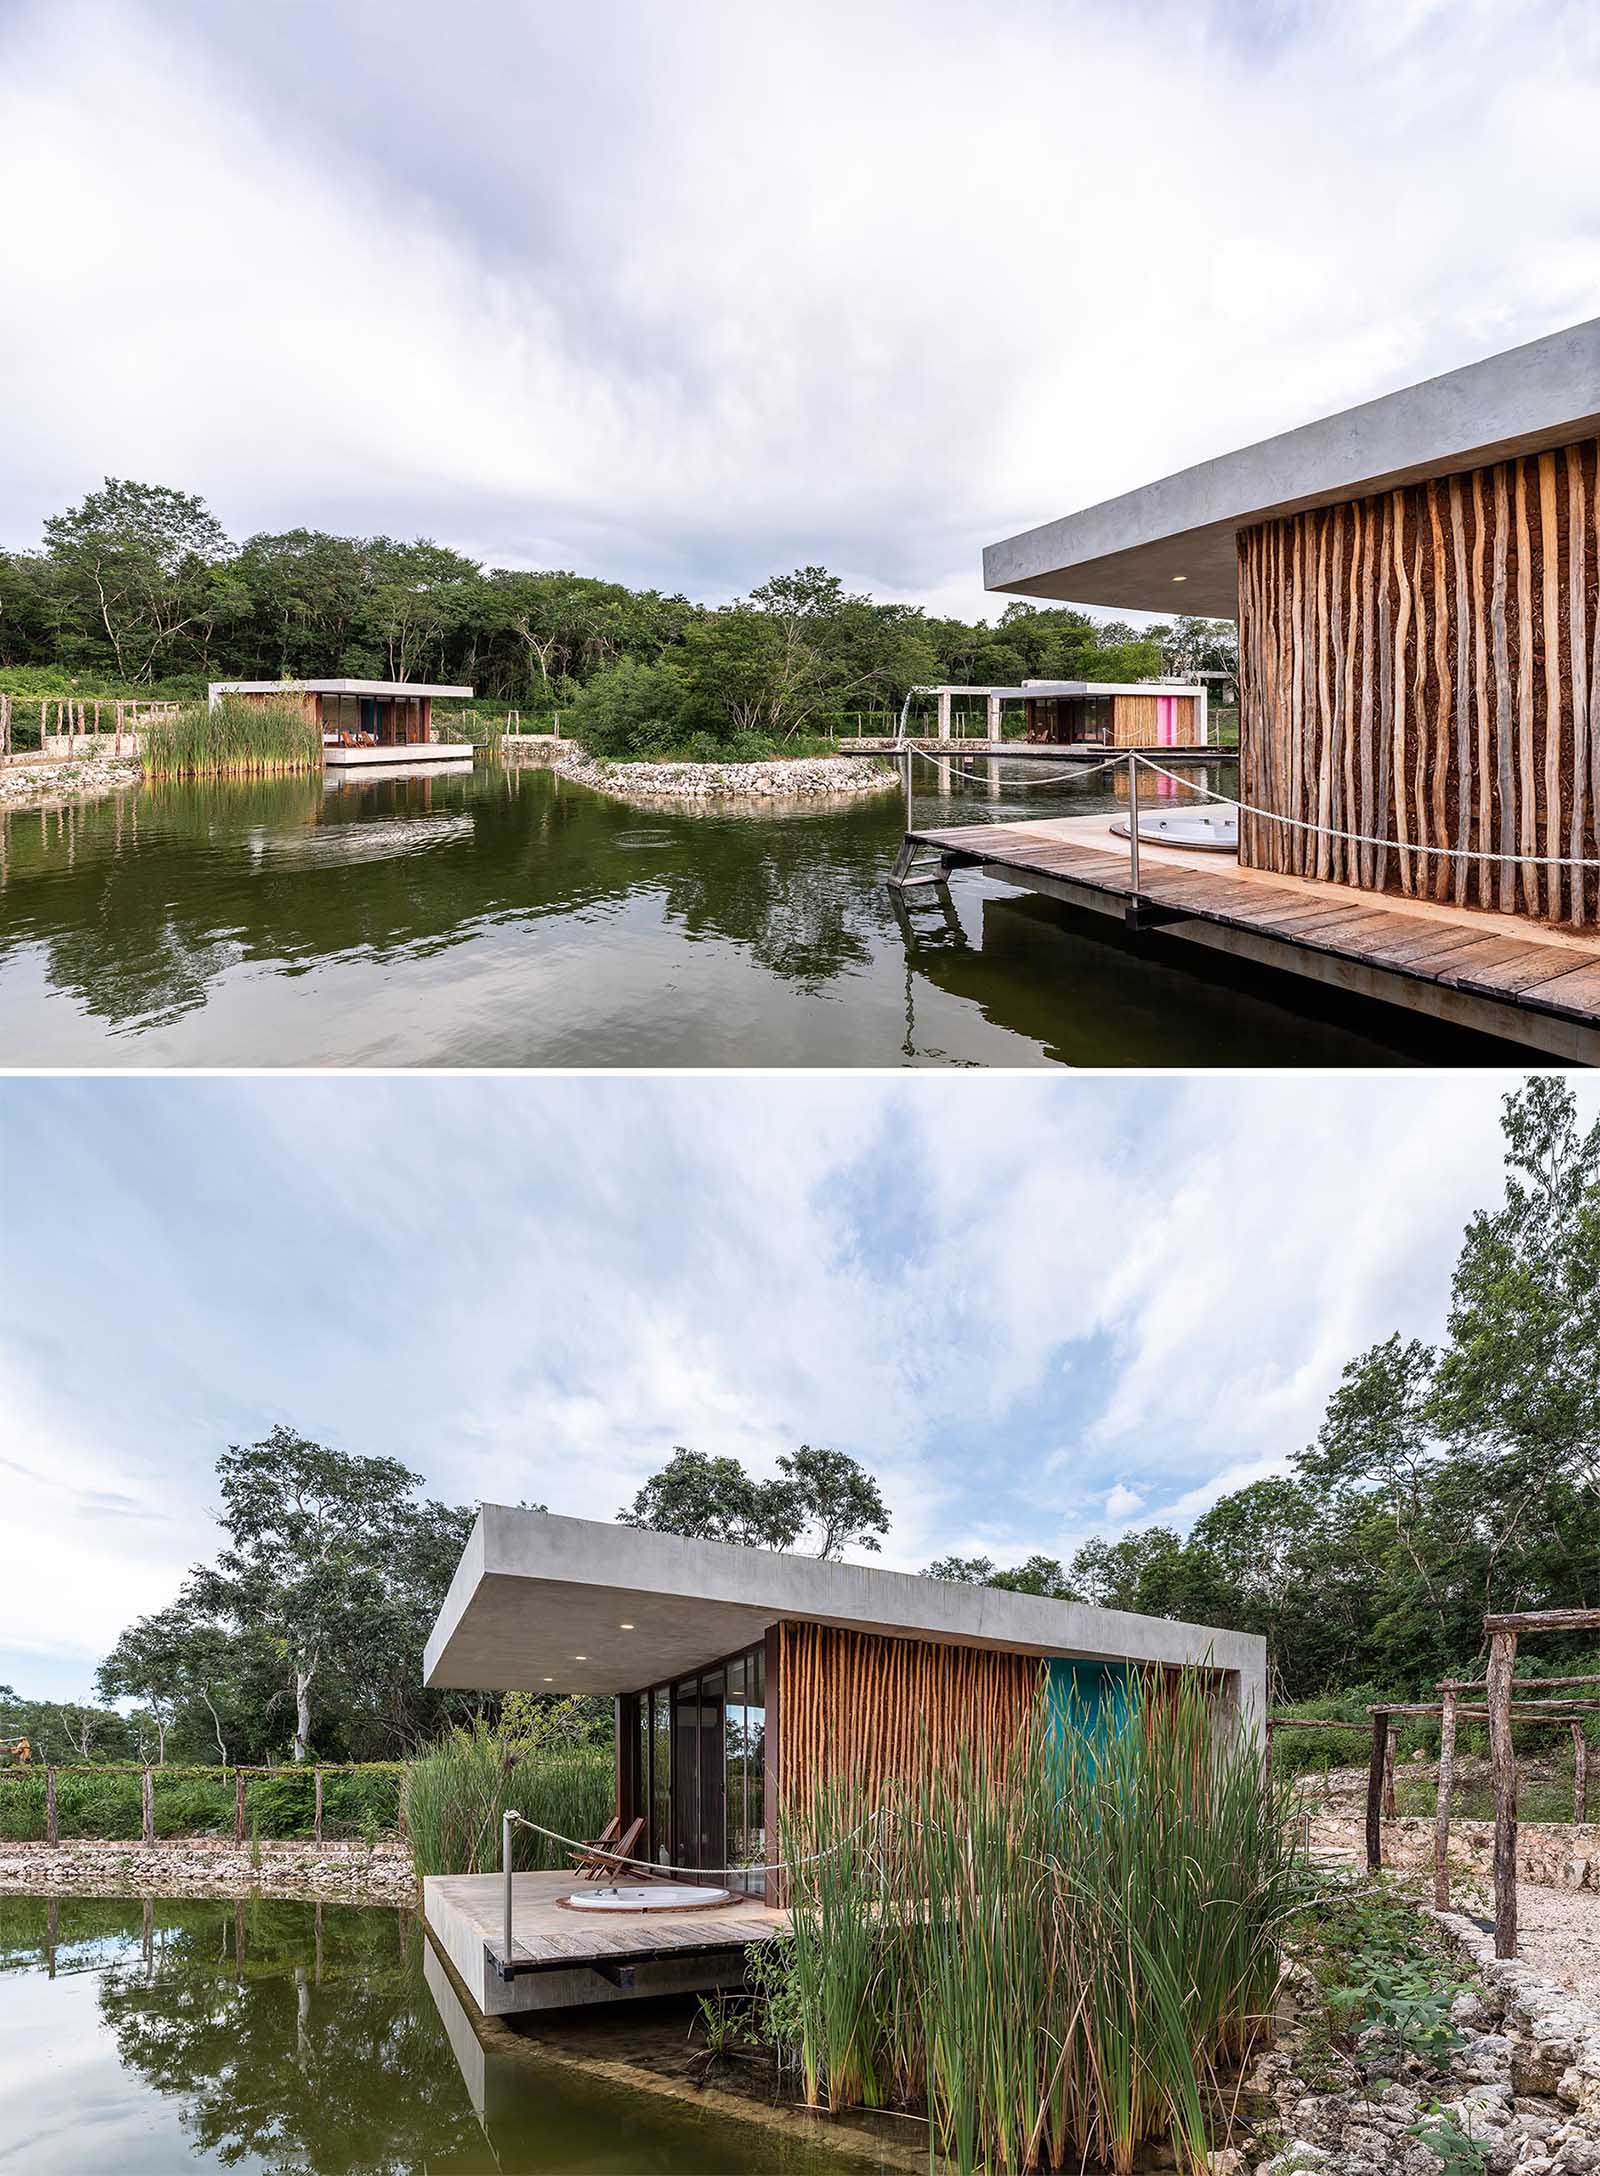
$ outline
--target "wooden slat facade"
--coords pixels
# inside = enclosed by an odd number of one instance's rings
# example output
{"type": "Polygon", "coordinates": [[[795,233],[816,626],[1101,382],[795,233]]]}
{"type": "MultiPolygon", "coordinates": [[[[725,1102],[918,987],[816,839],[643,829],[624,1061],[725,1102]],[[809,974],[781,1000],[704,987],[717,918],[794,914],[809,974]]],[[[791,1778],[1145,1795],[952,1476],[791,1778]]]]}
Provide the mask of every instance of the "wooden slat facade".
{"type": "Polygon", "coordinates": [[[914,1776],[923,1759],[948,1760],[962,1745],[1003,1755],[1032,1716],[1045,1665],[1031,1656],[858,1633],[815,1624],[784,1622],[778,1629],[782,1722],[777,1751],[777,1786],[782,1806],[798,1809],[814,1786],[829,1779],[858,1781],[873,1804],[889,1782],[914,1776]]]}
{"type": "Polygon", "coordinates": [[[1240,859],[1253,867],[1585,926],[1600,920],[1600,874],[1465,860],[1467,853],[1600,857],[1600,444],[1596,439],[1259,525],[1239,536],[1241,799],[1295,821],[1397,842],[1388,848],[1341,841],[1261,817],[1241,816],[1240,859]]]}

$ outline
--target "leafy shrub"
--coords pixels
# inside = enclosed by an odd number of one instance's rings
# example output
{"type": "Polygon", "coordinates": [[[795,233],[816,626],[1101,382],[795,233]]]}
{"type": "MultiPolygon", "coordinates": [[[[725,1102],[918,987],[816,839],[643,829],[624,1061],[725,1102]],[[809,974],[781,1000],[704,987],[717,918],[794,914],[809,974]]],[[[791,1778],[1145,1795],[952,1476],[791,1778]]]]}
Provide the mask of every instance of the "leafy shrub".
{"type": "Polygon", "coordinates": [[[637,760],[673,746],[683,730],[686,697],[682,676],[671,666],[644,666],[625,661],[595,676],[577,695],[565,716],[564,729],[594,756],[617,760],[637,760]]]}

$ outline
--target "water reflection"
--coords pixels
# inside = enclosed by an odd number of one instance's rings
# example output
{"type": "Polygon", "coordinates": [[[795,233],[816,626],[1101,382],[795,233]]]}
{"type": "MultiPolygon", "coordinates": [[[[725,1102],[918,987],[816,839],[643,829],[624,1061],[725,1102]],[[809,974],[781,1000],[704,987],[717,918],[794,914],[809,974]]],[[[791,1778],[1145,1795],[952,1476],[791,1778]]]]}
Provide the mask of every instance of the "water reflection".
{"type": "Polygon", "coordinates": [[[190,2165],[387,2176],[418,2170],[776,2170],[788,2176],[826,2176],[839,2164],[804,2140],[612,2085],[538,2058],[477,2058],[470,2024],[458,2058],[424,1981],[425,1935],[411,1912],[258,1899],[240,1902],[0,1897],[0,2166],[42,2175],[112,2166],[123,2176],[190,2165]]]}
{"type": "MultiPolygon", "coordinates": [[[[1009,925],[991,914],[999,887],[968,877],[934,917],[902,910],[883,883],[904,827],[903,792],[827,806],[643,810],[612,802],[545,771],[480,763],[471,773],[326,783],[321,778],[147,788],[74,809],[0,817],[0,1057],[31,1064],[767,1064],[1293,1062],[1328,1064],[1461,1054],[1460,1040],[1376,1012],[1331,1021],[1256,978],[1248,1006],[1200,976],[1176,974],[1055,906],[1032,926],[1052,934],[1033,964],[989,946],[1009,925]]],[[[955,760],[917,767],[917,822],[936,824],[1082,813],[1115,806],[1121,778],[955,760]]]]}

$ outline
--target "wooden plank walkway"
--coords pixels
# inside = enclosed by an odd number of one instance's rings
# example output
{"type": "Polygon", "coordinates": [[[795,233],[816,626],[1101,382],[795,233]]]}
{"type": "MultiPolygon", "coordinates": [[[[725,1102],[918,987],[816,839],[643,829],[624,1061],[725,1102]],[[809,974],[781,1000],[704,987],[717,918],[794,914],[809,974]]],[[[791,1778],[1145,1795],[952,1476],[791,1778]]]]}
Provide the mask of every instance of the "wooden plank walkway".
{"type": "Polygon", "coordinates": [[[1240,869],[1232,858],[1177,851],[1140,842],[1140,890],[1132,889],[1127,842],[1109,832],[1110,816],[921,829],[906,834],[913,845],[942,852],[949,866],[977,866],[1005,880],[1127,916],[1135,925],[1195,939],[1258,961],[1537,1047],[1552,1056],[1588,1064],[1600,1063],[1600,936],[1546,930],[1539,924],[1428,901],[1399,899],[1333,884],[1240,869]]]}

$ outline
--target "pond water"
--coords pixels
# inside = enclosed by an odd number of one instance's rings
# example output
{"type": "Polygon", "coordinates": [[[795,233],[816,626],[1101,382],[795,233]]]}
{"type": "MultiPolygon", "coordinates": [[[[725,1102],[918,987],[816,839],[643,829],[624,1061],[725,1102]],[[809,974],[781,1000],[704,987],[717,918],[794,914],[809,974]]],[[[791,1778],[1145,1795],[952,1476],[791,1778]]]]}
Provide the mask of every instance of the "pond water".
{"type": "Polygon", "coordinates": [[[828,2176],[874,2162],[839,2158],[812,2141],[648,2091],[630,2091],[525,2050],[515,2058],[481,2051],[469,2033],[460,2059],[423,1971],[426,1938],[414,1913],[256,1898],[246,1903],[37,1897],[0,1895],[0,2169],[42,2176],[96,2169],[136,2176],[196,2167],[367,2176],[464,2176],[475,2171],[782,2172],[782,2176],[828,2176]]]}
{"type": "MultiPolygon", "coordinates": [[[[884,884],[904,828],[901,792],[798,811],[639,812],[540,769],[482,761],[467,775],[340,784],[314,779],[147,787],[74,808],[0,816],[0,1063],[42,1066],[627,1066],[995,1064],[1239,1066],[1507,1062],[1506,1048],[1156,938],[1130,942],[1115,924],[969,874],[954,881],[950,915],[926,905],[904,914],[884,884]]],[[[1112,805],[1104,785],[1052,771],[1043,790],[953,779],[943,793],[926,765],[918,769],[918,824],[1086,812],[1112,805]]]]}

